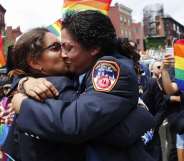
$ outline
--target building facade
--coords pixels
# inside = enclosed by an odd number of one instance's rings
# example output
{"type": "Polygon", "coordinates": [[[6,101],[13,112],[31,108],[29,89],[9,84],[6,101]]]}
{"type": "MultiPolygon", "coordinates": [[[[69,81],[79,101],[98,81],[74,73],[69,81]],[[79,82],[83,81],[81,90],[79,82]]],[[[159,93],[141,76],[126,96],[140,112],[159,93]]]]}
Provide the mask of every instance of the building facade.
{"type": "Polygon", "coordinates": [[[109,16],[116,30],[117,35],[119,36],[117,37],[129,38],[127,39],[132,40],[132,10],[129,8],[121,4],[116,3],[114,6],[110,7],[109,14],[109,16]]]}
{"type": "Polygon", "coordinates": [[[4,17],[6,12],[5,8],[0,4],[0,31],[3,32],[5,31],[5,21],[4,17]]]}
{"type": "Polygon", "coordinates": [[[132,41],[133,41],[137,44],[137,48],[139,51],[143,51],[144,47],[143,40],[144,42],[144,34],[143,27],[142,23],[138,22],[139,23],[134,23],[133,21],[132,26],[132,41]]]}
{"type": "Polygon", "coordinates": [[[166,40],[166,42],[168,46],[172,45],[172,44],[175,39],[179,39],[184,38],[184,26],[178,22],[173,18],[169,16],[163,16],[165,17],[161,17],[161,21],[163,25],[163,29],[165,34],[166,40]]]}
{"type": "Polygon", "coordinates": [[[13,30],[12,26],[7,26],[6,31],[6,43],[9,45],[7,46],[12,45],[15,43],[17,37],[21,35],[22,33],[20,29],[20,27],[18,27],[14,29],[13,30]]]}
{"type": "Polygon", "coordinates": [[[164,15],[164,11],[163,6],[162,4],[152,4],[154,5],[149,5],[145,7],[144,6],[143,13],[143,19],[144,29],[144,33],[145,37],[157,36],[157,29],[158,17],[160,17],[164,15]]]}
{"type": "Polygon", "coordinates": [[[150,5],[145,7],[143,11],[143,19],[144,27],[145,43],[148,48],[150,47],[159,48],[159,44],[162,48],[164,48],[168,46],[172,46],[173,42],[175,39],[179,39],[184,37],[184,26],[178,22],[173,18],[170,16],[164,14],[164,12],[163,5],[159,4],[154,4],[156,5],[150,5]]]}

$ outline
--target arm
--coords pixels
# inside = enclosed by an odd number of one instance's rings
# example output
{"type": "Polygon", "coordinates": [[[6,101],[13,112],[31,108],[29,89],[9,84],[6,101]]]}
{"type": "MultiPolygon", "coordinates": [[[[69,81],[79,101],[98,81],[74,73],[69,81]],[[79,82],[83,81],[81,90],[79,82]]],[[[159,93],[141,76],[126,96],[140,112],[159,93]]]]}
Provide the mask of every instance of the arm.
{"type": "Polygon", "coordinates": [[[178,90],[177,84],[171,81],[169,73],[167,70],[168,69],[163,68],[162,73],[162,81],[164,89],[167,95],[168,94],[173,94],[177,92],[178,90]]]}
{"type": "Polygon", "coordinates": [[[67,105],[64,101],[58,100],[53,100],[49,99],[44,103],[40,103],[31,99],[25,99],[22,104],[20,113],[17,122],[20,128],[24,130],[27,130],[43,137],[50,139],[72,142],[81,142],[94,137],[103,133],[119,122],[123,118],[134,108],[137,102],[136,83],[136,77],[132,74],[131,69],[127,68],[127,66],[124,66],[124,72],[120,76],[117,82],[112,91],[108,92],[104,92],[96,91],[93,86],[91,76],[86,84],[87,86],[85,94],[81,94],[78,98],[69,105],[67,105]],[[120,93],[117,92],[120,87],[124,90],[120,90],[119,89],[120,93]],[[132,86],[131,81],[134,85],[132,86]]]}
{"type": "Polygon", "coordinates": [[[154,127],[155,126],[155,122],[153,117],[151,113],[145,109],[141,107],[138,106],[136,109],[131,112],[130,113],[130,114],[117,125],[111,129],[103,135],[100,136],[95,139],[95,141],[102,142],[105,144],[110,144],[114,146],[122,147],[124,148],[129,146],[133,144],[137,141],[140,140],[141,136],[147,131],[154,127]]]}
{"type": "Polygon", "coordinates": [[[174,60],[173,55],[172,57],[169,53],[169,55],[165,55],[164,59],[163,60],[163,64],[162,77],[162,81],[163,87],[167,95],[168,94],[175,94],[178,90],[177,84],[172,82],[170,78],[170,76],[168,70],[168,69],[174,65],[174,60]]]}

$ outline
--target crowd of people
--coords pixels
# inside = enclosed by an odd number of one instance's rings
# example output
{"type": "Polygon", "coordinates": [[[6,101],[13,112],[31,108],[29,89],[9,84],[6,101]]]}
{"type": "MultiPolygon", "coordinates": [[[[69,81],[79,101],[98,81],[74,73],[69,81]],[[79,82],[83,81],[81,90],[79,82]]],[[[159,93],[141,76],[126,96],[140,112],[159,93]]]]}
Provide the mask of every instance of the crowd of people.
{"type": "Polygon", "coordinates": [[[159,129],[165,119],[168,123],[168,161],[184,161],[184,141],[183,137],[184,127],[183,121],[184,95],[178,88],[171,71],[175,62],[171,55],[166,54],[163,60],[154,62],[149,68],[145,65],[140,63],[140,56],[137,51],[135,43],[121,38],[117,38],[115,30],[109,17],[97,11],[87,10],[86,11],[66,13],[62,22],[61,41],[46,28],[42,27],[35,28],[23,34],[10,49],[11,59],[12,66],[8,73],[8,82],[11,82],[11,88],[3,95],[9,97],[8,111],[1,109],[1,123],[7,123],[7,118],[12,123],[5,141],[1,146],[2,152],[17,161],[132,161],[163,161],[162,147],[160,139],[159,129]]]}

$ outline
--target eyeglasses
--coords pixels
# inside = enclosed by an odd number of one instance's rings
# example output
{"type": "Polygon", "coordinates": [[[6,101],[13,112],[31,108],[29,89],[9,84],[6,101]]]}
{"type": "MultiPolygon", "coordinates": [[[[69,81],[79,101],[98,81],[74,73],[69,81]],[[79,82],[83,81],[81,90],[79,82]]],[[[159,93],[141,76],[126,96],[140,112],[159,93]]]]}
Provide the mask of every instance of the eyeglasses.
{"type": "Polygon", "coordinates": [[[48,50],[55,52],[61,51],[62,45],[60,42],[55,42],[47,47],[43,48],[43,50],[41,51],[48,50]]]}
{"type": "Polygon", "coordinates": [[[42,49],[42,51],[47,50],[49,50],[55,52],[61,51],[61,50],[66,53],[70,52],[71,50],[75,45],[74,45],[67,43],[54,42],[53,44],[49,45],[49,46],[42,49]]]}
{"type": "Polygon", "coordinates": [[[72,42],[62,42],[61,44],[62,52],[64,52],[66,54],[70,52],[76,45],[71,43],[72,42]]]}

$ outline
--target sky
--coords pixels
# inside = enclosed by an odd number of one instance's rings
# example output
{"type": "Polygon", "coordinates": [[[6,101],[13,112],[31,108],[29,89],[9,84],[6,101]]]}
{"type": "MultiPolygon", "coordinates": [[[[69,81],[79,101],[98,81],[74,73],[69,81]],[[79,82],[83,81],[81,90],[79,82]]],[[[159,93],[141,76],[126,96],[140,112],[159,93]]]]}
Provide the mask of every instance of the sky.
{"type": "MultiPolygon", "coordinates": [[[[0,0],[0,4],[7,10],[5,16],[5,22],[7,26],[13,26],[13,29],[20,25],[20,27],[23,32],[28,30],[31,28],[41,26],[46,26],[51,24],[61,16],[61,12],[62,0],[0,0]]],[[[151,0],[118,0],[112,0],[112,5],[117,2],[122,4],[132,9],[133,10],[132,15],[133,20],[137,22],[142,20],[143,15],[143,11],[142,11],[145,6],[150,4],[161,3],[164,5],[164,9],[165,13],[170,15],[176,20],[182,24],[184,25],[184,21],[183,0],[151,0]]]]}

